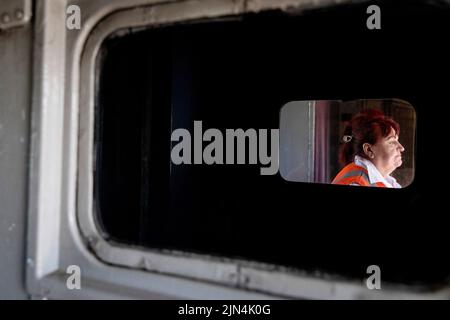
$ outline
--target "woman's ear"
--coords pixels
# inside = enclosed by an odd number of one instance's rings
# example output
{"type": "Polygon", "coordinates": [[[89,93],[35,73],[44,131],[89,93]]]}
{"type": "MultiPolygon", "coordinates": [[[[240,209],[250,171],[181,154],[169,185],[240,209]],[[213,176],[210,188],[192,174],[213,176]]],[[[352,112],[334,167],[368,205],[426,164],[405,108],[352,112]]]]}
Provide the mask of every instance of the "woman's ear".
{"type": "Polygon", "coordinates": [[[366,156],[370,158],[371,159],[373,159],[375,155],[374,154],[371,144],[367,143],[364,143],[363,146],[363,150],[366,156]]]}

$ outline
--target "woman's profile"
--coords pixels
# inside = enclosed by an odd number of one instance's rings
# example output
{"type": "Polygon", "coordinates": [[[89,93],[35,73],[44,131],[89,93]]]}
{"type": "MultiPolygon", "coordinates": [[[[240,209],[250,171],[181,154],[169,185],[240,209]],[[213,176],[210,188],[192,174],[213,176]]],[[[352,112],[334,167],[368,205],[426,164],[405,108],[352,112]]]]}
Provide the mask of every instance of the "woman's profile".
{"type": "Polygon", "coordinates": [[[392,172],[402,164],[402,152],[405,150],[398,140],[400,129],[399,124],[391,118],[386,116],[383,112],[372,109],[357,114],[351,119],[345,128],[343,139],[344,144],[340,156],[340,160],[344,167],[337,175],[332,182],[332,184],[380,187],[393,188],[401,188],[394,177],[391,176],[392,172]]]}

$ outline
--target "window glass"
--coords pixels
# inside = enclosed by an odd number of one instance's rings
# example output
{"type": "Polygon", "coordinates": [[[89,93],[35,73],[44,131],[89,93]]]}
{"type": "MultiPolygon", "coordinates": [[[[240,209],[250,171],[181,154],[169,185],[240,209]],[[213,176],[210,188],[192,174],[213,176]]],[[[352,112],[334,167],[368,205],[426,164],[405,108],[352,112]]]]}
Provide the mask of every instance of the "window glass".
{"type": "Polygon", "coordinates": [[[345,102],[324,100],[318,101],[295,101],[287,103],[281,110],[280,121],[280,174],[289,181],[323,183],[360,186],[378,186],[392,188],[404,188],[412,182],[414,175],[415,117],[414,108],[407,102],[397,99],[363,100],[345,102]]]}

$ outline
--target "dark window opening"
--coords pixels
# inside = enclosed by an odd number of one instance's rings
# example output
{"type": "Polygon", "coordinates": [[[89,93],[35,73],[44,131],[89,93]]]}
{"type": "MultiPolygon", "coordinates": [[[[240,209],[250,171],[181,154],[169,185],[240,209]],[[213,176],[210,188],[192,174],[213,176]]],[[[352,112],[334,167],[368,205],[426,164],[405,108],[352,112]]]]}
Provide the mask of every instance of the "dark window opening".
{"type": "Polygon", "coordinates": [[[365,278],[367,265],[380,265],[383,280],[428,285],[442,284],[449,274],[450,266],[446,260],[448,224],[444,222],[445,195],[440,197],[438,183],[448,181],[448,171],[438,169],[436,152],[444,140],[449,112],[446,107],[448,84],[443,81],[449,74],[447,38],[450,25],[450,11],[446,8],[412,2],[382,2],[382,30],[365,29],[366,5],[347,6],[312,12],[297,16],[276,12],[246,15],[239,20],[170,26],[111,38],[104,43],[99,61],[99,82],[96,109],[96,149],[95,194],[98,222],[109,240],[143,247],[173,249],[267,262],[307,270],[319,270],[359,279],[365,278]],[[398,98],[410,102],[417,110],[417,158],[414,182],[396,194],[377,189],[350,189],[337,186],[287,182],[279,175],[261,176],[256,165],[173,165],[170,158],[172,130],[185,127],[192,133],[194,120],[202,120],[204,128],[217,128],[223,132],[228,128],[278,129],[280,108],[289,101],[312,100],[356,100],[362,98],[398,98]]]}

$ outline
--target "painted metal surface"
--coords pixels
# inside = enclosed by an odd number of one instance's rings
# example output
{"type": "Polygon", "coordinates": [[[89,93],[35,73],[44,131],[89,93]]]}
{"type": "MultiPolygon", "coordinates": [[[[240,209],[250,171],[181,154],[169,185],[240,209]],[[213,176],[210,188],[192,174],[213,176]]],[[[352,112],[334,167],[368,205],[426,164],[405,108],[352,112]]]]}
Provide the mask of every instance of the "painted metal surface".
{"type": "Polygon", "coordinates": [[[0,3],[0,30],[4,30],[12,28],[19,27],[26,25],[30,21],[32,14],[32,4],[31,0],[3,0],[0,3]]]}

